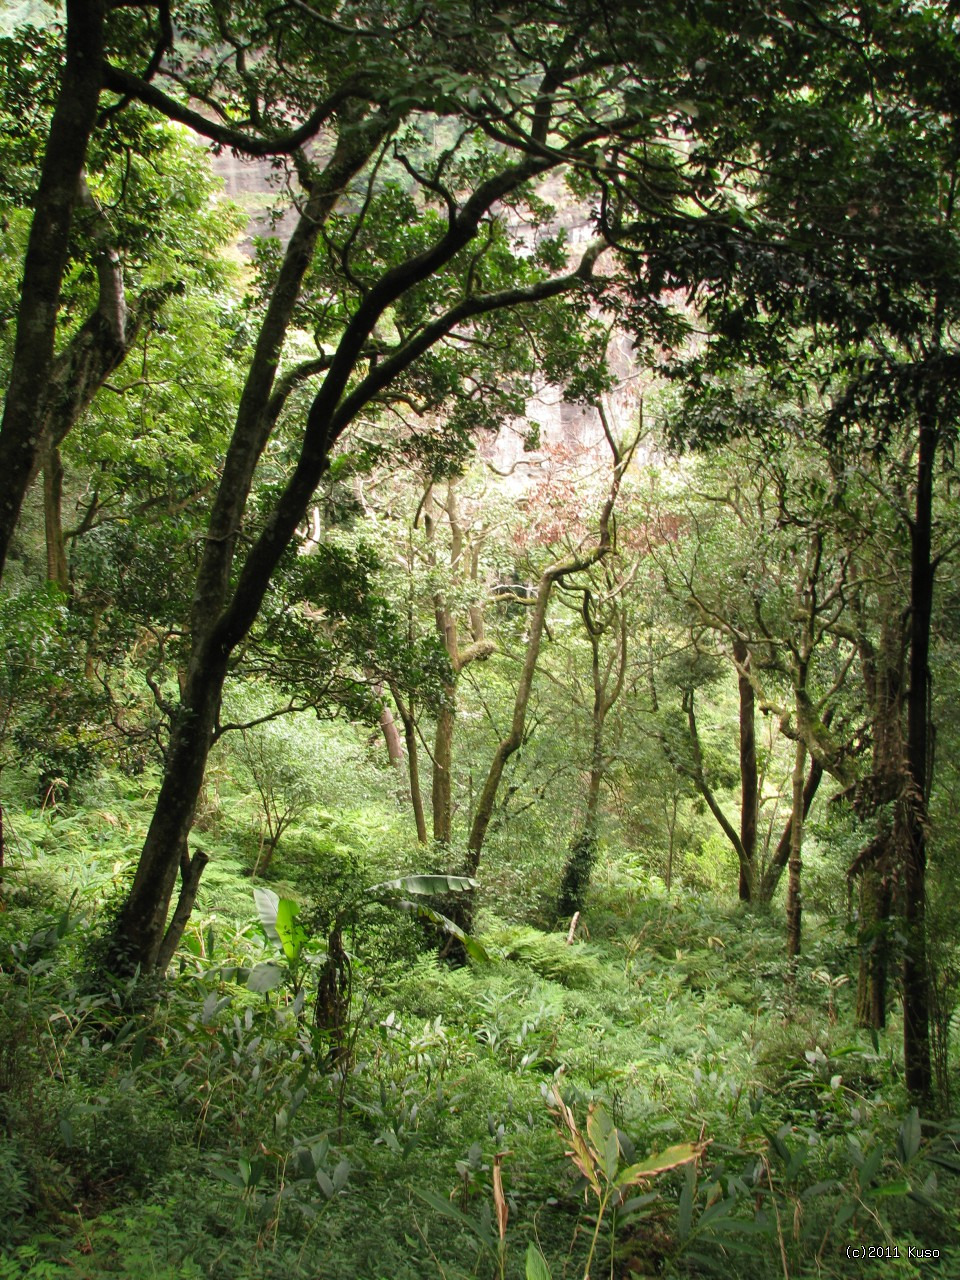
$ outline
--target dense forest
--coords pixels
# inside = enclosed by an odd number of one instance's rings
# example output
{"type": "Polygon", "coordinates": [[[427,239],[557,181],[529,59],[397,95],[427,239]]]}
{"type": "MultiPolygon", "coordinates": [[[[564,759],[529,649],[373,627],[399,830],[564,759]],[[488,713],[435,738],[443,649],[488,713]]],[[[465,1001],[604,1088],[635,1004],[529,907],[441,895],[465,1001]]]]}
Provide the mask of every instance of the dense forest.
{"type": "Polygon", "coordinates": [[[0,8],[0,375],[0,1277],[341,1280],[698,1277],[960,1277],[960,836],[960,520],[955,449],[960,396],[960,13],[951,0],[504,0],[10,0],[0,8]]]}

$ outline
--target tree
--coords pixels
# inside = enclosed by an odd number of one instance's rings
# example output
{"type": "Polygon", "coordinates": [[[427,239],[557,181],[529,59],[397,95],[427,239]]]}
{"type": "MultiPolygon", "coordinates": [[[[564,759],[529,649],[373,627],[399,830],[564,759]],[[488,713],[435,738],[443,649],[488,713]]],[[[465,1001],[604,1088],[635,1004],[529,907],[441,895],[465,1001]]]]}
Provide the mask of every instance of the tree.
{"type": "MultiPolygon", "coordinates": [[[[144,294],[133,309],[127,307],[116,244],[85,179],[87,153],[96,125],[102,86],[102,63],[107,47],[107,20],[105,0],[71,0],[66,6],[66,28],[62,64],[40,172],[24,262],[15,342],[0,431],[0,473],[5,477],[0,501],[0,569],[2,573],[27,487],[45,460],[52,489],[57,487],[55,448],[85,407],[96,389],[128,352],[144,319],[157,304],[156,294],[144,294]],[[86,232],[99,279],[98,303],[63,351],[55,354],[63,282],[70,254],[71,237],[86,214],[86,232]]],[[[4,41],[7,71],[11,52],[19,62],[20,52],[14,41],[4,41]]],[[[59,577],[60,563],[50,566],[59,577]]]]}
{"type": "MultiPolygon", "coordinates": [[[[152,965],[160,954],[168,905],[181,862],[232,653],[251,627],[280,558],[304,516],[337,442],[352,425],[411,400],[420,416],[445,409],[448,439],[495,419],[503,397],[489,396],[483,371],[493,351],[514,379],[529,367],[531,345],[544,348],[547,372],[559,383],[575,384],[594,363],[588,339],[578,340],[591,287],[599,295],[613,278],[596,275],[604,245],[627,232],[615,181],[603,220],[606,233],[570,264],[561,239],[542,235],[533,253],[512,241],[501,215],[506,205],[518,206],[541,229],[547,215],[531,184],[554,169],[577,172],[585,184],[630,170],[647,171],[656,182],[635,187],[636,200],[671,208],[679,199],[679,155],[650,145],[649,137],[668,122],[685,79],[689,49],[636,35],[634,15],[610,11],[617,39],[570,14],[531,13],[521,41],[516,25],[494,14],[483,24],[453,5],[432,21],[378,35],[351,25],[324,25],[324,92],[307,117],[311,133],[322,123],[335,135],[327,159],[297,160],[304,206],[287,248],[265,279],[263,319],[212,511],[194,592],[185,680],[158,802],[130,894],[117,920],[113,951],[118,963],[152,965]],[[318,375],[322,380],[311,402],[293,468],[248,546],[238,539],[259,457],[291,390],[318,375]],[[318,354],[277,377],[282,342],[292,323],[312,327],[318,354]],[[443,149],[424,142],[422,127],[398,133],[401,120],[415,111],[462,120],[443,149]],[[439,76],[433,60],[437,39],[457,52],[455,66],[439,76]],[[653,75],[658,92],[631,95],[653,75]]],[[[200,121],[152,87],[110,67],[106,84],[140,96],[220,141],[244,148],[249,135],[200,121]]],[[[299,9],[284,16],[304,39],[317,19],[299,9]]],[[[475,821],[474,855],[478,854],[490,809],[482,798],[475,821]]],[[[306,124],[284,136],[291,150],[305,140],[306,124]]],[[[262,148],[281,150],[275,137],[262,148]]],[[[651,303],[646,324],[659,313],[651,303]]],[[[196,887],[186,876],[184,894],[196,887]]]]}
{"type": "Polygon", "coordinates": [[[621,565],[616,573],[607,559],[592,576],[592,585],[573,588],[579,598],[579,611],[590,652],[590,738],[587,787],[581,828],[574,836],[561,881],[557,904],[560,916],[571,916],[582,909],[597,853],[602,786],[609,772],[608,717],[624,691],[628,665],[630,620],[627,598],[630,570],[621,565]]]}
{"type": "Polygon", "coordinates": [[[567,549],[567,553],[542,570],[533,598],[520,677],[517,686],[509,729],[497,745],[476,805],[467,841],[467,868],[469,876],[474,876],[478,869],[497,794],[507,762],[520,748],[524,740],[527,711],[539,659],[551,596],[558,585],[600,563],[614,548],[614,511],[625,472],[632,456],[632,447],[622,448],[615,439],[604,415],[602,422],[611,454],[612,470],[609,492],[600,511],[596,535],[567,549]]]}
{"type": "Polygon", "coordinates": [[[519,24],[514,11],[478,14],[456,1],[428,11],[400,6],[387,25],[377,7],[349,6],[333,18],[303,5],[134,5],[108,9],[98,0],[74,0],[68,5],[66,53],[32,223],[0,455],[10,458],[4,512],[11,529],[37,454],[30,435],[28,394],[49,372],[71,218],[89,139],[138,100],[218,144],[255,156],[288,156],[298,187],[299,218],[285,250],[263,263],[260,327],[203,546],[193,599],[183,686],[158,804],[130,896],[117,922],[115,953],[149,966],[158,956],[178,865],[186,866],[186,841],[231,657],[251,627],[279,561],[346,431],[402,403],[413,404],[421,419],[446,407],[445,444],[494,419],[498,404],[480,370],[496,351],[509,381],[523,376],[535,350],[553,380],[576,398],[590,398],[588,336],[581,337],[590,295],[624,314],[639,339],[676,344],[687,325],[642,284],[647,267],[627,278],[597,265],[605,246],[624,247],[660,221],[676,222],[715,190],[713,154],[674,141],[701,135],[700,114],[712,121],[765,97],[768,81],[802,83],[807,70],[792,56],[817,52],[781,23],[779,10],[759,8],[743,32],[740,13],[650,8],[639,23],[636,8],[610,3],[598,24],[595,6],[529,6],[519,24]],[[243,528],[259,460],[291,394],[319,378],[290,470],[255,527],[243,528]],[[598,238],[572,263],[561,238],[546,233],[549,215],[534,187],[550,172],[567,172],[578,196],[595,207],[598,238]],[[506,230],[503,213],[522,207],[535,243],[521,245],[506,230]],[[296,329],[313,337],[313,355],[293,365],[283,342],[296,329]],[[102,91],[118,97],[99,115],[102,91]],[[436,49],[450,49],[450,62],[437,63],[436,49]]]}
{"type": "MultiPolygon", "coordinates": [[[[668,594],[676,600],[689,627],[690,641],[702,654],[701,669],[710,661],[732,664],[736,674],[739,753],[740,814],[739,831],[723,811],[703,759],[694,694],[705,673],[694,664],[682,682],[690,751],[677,762],[691,777],[738,857],[740,900],[768,902],[785,867],[792,866],[790,905],[793,945],[799,946],[799,863],[803,823],[825,771],[847,785],[852,778],[846,716],[839,716],[855,651],[843,632],[851,552],[834,519],[839,484],[823,476],[820,460],[769,425],[761,450],[746,438],[701,463],[692,474],[682,520],[686,535],[656,551],[668,594]],[[772,853],[770,829],[758,848],[759,817],[769,770],[760,771],[756,742],[756,712],[775,718],[779,734],[795,744],[791,814],[772,853]],[[812,768],[806,773],[795,758],[810,756],[812,768]]],[[[751,421],[756,409],[749,387],[738,383],[732,396],[731,423],[738,412],[751,421]]],[[[717,398],[706,395],[693,411],[715,421],[717,398]]],[[[781,415],[790,416],[789,406],[779,406],[781,415]]]]}
{"type": "Polygon", "coordinates": [[[910,425],[914,438],[910,557],[910,642],[907,666],[905,766],[910,798],[898,833],[898,861],[903,878],[904,962],[904,1053],[908,1088],[920,1097],[928,1095],[931,1083],[925,919],[930,734],[929,709],[930,629],[937,558],[932,539],[936,460],[956,421],[959,368],[954,341],[960,247],[955,196],[958,171],[955,83],[958,59],[956,24],[948,4],[924,8],[872,5],[823,24],[842,38],[824,45],[820,64],[801,93],[791,86],[769,103],[760,132],[736,139],[728,122],[716,122],[730,141],[730,166],[739,169],[742,197],[732,204],[716,200],[693,237],[678,223],[654,251],[664,285],[688,289],[702,298],[716,341],[698,360],[699,375],[744,359],[763,363],[769,374],[789,383],[798,345],[819,360],[821,382],[833,382],[839,391],[827,423],[830,432],[871,433],[882,450],[893,426],[910,425]]]}

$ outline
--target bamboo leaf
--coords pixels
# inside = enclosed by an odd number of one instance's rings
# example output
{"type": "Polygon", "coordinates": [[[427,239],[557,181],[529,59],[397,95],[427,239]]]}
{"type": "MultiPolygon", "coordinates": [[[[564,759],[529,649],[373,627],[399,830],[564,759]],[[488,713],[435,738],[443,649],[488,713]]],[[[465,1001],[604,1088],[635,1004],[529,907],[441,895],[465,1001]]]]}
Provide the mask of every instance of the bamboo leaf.
{"type": "Polygon", "coordinates": [[[490,1233],[484,1229],[483,1225],[470,1218],[450,1202],[427,1187],[413,1187],[414,1193],[438,1212],[456,1222],[468,1230],[487,1248],[496,1255],[496,1249],[490,1233]]]}
{"type": "Polygon", "coordinates": [[[681,1166],[697,1159],[703,1149],[696,1144],[686,1143],[670,1147],[661,1152],[655,1152],[645,1160],[630,1166],[621,1173],[615,1182],[618,1187],[626,1186],[681,1166]]]}
{"type": "Polygon", "coordinates": [[[919,1149],[921,1140],[921,1126],[918,1110],[914,1107],[903,1120],[898,1136],[898,1152],[903,1163],[909,1163],[916,1155],[919,1149]]]}
{"type": "Polygon", "coordinates": [[[878,1144],[868,1152],[858,1172],[859,1185],[862,1191],[867,1188],[879,1170],[883,1155],[882,1147],[878,1144]]]}
{"type": "Polygon", "coordinates": [[[542,1253],[536,1244],[531,1241],[527,1250],[525,1266],[525,1280],[552,1280],[551,1273],[542,1253]]]}

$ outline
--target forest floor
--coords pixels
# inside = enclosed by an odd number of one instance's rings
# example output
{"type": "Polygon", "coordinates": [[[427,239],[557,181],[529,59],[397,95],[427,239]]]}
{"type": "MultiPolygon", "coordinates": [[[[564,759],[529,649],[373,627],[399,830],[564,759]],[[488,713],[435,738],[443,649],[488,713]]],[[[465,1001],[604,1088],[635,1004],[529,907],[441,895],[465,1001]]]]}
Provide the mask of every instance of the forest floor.
{"type": "Polygon", "coordinates": [[[355,886],[379,873],[330,830],[304,854],[278,855],[267,880],[250,880],[249,861],[221,847],[207,872],[202,901],[168,981],[108,986],[96,978],[97,937],[137,853],[138,822],[107,808],[12,815],[0,931],[0,1277],[252,1280],[257,1277],[407,1280],[424,1277],[582,1277],[716,1276],[784,1277],[960,1277],[959,1123],[913,1110],[902,1089],[897,1018],[880,1034],[857,1031],[851,1016],[857,951],[845,918],[807,920],[807,952],[791,980],[780,921],[688,891],[675,892],[608,857],[575,940],[508,894],[485,902],[476,932],[491,959],[448,968],[413,918],[365,905],[355,886]],[[351,1013],[337,1043],[314,1019],[315,973],[309,964],[299,1001],[293,974],[265,994],[249,990],[250,971],[280,961],[257,923],[253,884],[303,900],[307,929],[354,893],[346,939],[351,961],[351,1013]]]}

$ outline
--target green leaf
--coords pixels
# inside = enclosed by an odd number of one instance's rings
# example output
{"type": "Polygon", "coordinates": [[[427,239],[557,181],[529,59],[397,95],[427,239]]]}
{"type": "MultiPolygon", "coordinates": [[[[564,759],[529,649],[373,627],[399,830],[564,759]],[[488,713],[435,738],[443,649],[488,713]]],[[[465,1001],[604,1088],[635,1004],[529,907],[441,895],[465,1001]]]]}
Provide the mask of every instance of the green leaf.
{"type": "Polygon", "coordinates": [[[296,918],[299,912],[299,904],[289,898],[280,898],[277,904],[275,927],[285,954],[292,963],[296,963],[307,940],[307,935],[302,926],[296,923],[296,918]]]}
{"type": "Polygon", "coordinates": [[[808,1148],[802,1147],[794,1151],[788,1163],[784,1174],[785,1180],[789,1182],[794,1180],[808,1158],[808,1148]]]}
{"type": "Polygon", "coordinates": [[[407,894],[428,896],[450,892],[467,892],[477,888],[479,884],[478,880],[468,877],[441,874],[411,875],[375,884],[368,891],[371,896],[399,892],[407,894]]]}
{"type": "Polygon", "coordinates": [[[528,1246],[525,1265],[525,1280],[552,1280],[551,1273],[542,1253],[536,1244],[531,1241],[528,1246]]]}
{"type": "Polygon", "coordinates": [[[257,887],[253,891],[262,929],[268,940],[282,946],[280,937],[276,927],[277,913],[280,899],[276,893],[268,889],[257,887]]]}
{"type": "Polygon", "coordinates": [[[791,1153],[790,1149],[783,1140],[783,1134],[789,1131],[789,1126],[784,1126],[776,1133],[771,1133],[767,1135],[770,1142],[777,1154],[786,1164],[790,1159],[791,1153]]]}
{"type": "Polygon", "coordinates": [[[864,1159],[858,1174],[859,1183],[861,1190],[866,1189],[876,1175],[881,1165],[883,1154],[882,1148],[879,1144],[870,1150],[864,1159]]]}
{"type": "Polygon", "coordinates": [[[590,1108],[586,1123],[587,1135],[596,1159],[609,1179],[615,1176],[619,1155],[619,1145],[616,1145],[612,1170],[608,1168],[609,1144],[611,1136],[615,1145],[617,1141],[615,1129],[608,1115],[602,1107],[598,1106],[590,1108]]]}
{"type": "Polygon", "coordinates": [[[462,943],[468,955],[477,962],[489,962],[491,958],[484,946],[475,938],[463,931],[458,925],[443,914],[424,904],[402,901],[397,904],[399,908],[442,928],[462,943]]]}
{"type": "Polygon", "coordinates": [[[694,1165],[690,1165],[685,1172],[685,1178],[679,1202],[679,1212],[678,1229],[680,1240],[684,1241],[689,1237],[692,1226],[694,1195],[696,1182],[694,1165]]]}
{"type": "MultiPolygon", "coordinates": [[[[873,1198],[881,1198],[906,1195],[912,1191],[911,1185],[906,1179],[901,1179],[884,1185],[876,1189],[872,1194],[873,1198]]],[[[920,1203],[926,1203],[922,1199],[920,1203]]]]}
{"type": "MultiPolygon", "coordinates": [[[[944,1214],[946,1211],[943,1205],[929,1195],[925,1191],[909,1188],[905,1191],[909,1198],[923,1207],[931,1210],[939,1214],[944,1214]]],[[[894,1194],[901,1194],[899,1187],[894,1194]]]]}
{"type": "Polygon", "coordinates": [[[909,1163],[916,1155],[919,1149],[921,1140],[921,1126],[918,1110],[914,1107],[905,1118],[900,1128],[898,1136],[898,1152],[902,1163],[909,1163]]]}
{"type": "Polygon", "coordinates": [[[274,962],[267,961],[259,963],[251,970],[246,983],[248,989],[257,993],[263,994],[281,985],[285,976],[283,968],[274,962]]]}
{"type": "Polygon", "coordinates": [[[491,1233],[485,1229],[483,1224],[470,1218],[450,1202],[427,1187],[413,1187],[414,1193],[437,1211],[469,1230],[487,1248],[496,1256],[496,1249],[491,1233]]]}
{"type": "Polygon", "coordinates": [[[721,1220],[727,1217],[734,1207],[736,1202],[733,1197],[728,1197],[717,1200],[703,1211],[700,1218],[699,1225],[701,1229],[714,1224],[719,1225],[721,1220]]]}
{"type": "Polygon", "coordinates": [[[660,1193],[653,1191],[631,1197],[623,1202],[618,1209],[618,1221],[622,1221],[629,1215],[636,1213],[641,1209],[660,1200],[660,1193]]]}
{"type": "Polygon", "coordinates": [[[835,1193],[839,1188],[841,1184],[835,1179],[820,1181],[804,1189],[800,1196],[801,1201],[805,1201],[816,1198],[823,1195],[835,1193]]]}
{"type": "Polygon", "coordinates": [[[341,1191],[346,1184],[351,1170],[350,1162],[345,1158],[342,1158],[338,1163],[333,1172],[333,1186],[336,1191],[341,1191]]]}
{"type": "Polygon", "coordinates": [[[838,1228],[851,1219],[856,1212],[859,1204],[856,1200],[848,1199],[841,1204],[838,1209],[834,1219],[834,1227],[838,1228]]]}
{"type": "Polygon", "coordinates": [[[619,1144],[616,1131],[614,1128],[607,1136],[603,1150],[603,1169],[608,1180],[613,1181],[616,1177],[620,1160],[619,1144]]]}

